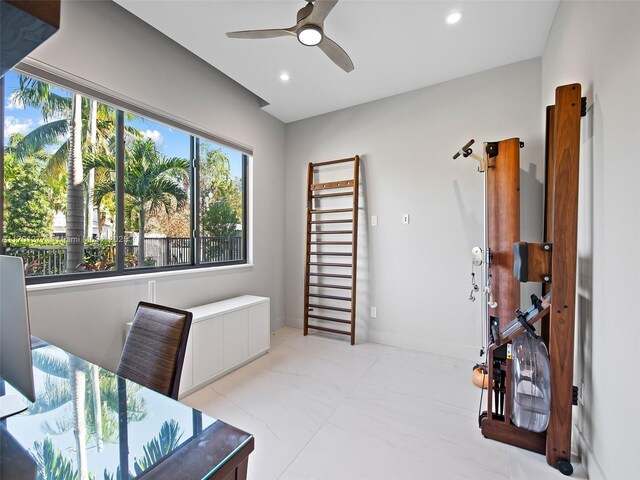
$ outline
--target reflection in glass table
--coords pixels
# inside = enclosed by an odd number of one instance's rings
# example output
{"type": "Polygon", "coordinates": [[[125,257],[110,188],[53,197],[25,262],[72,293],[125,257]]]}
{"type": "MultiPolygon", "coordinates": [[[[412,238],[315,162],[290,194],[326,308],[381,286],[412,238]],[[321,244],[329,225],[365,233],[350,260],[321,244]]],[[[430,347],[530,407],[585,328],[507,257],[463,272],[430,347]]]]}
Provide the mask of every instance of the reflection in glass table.
{"type": "MultiPolygon", "coordinates": [[[[209,474],[215,471],[248,442],[253,440],[252,436],[240,431],[183,404],[127,380],[51,345],[46,344],[33,350],[33,359],[36,400],[24,414],[7,418],[6,429],[22,447],[30,452],[37,462],[38,478],[61,479],[94,479],[117,480],[128,477],[120,473],[126,469],[130,478],[137,478],[150,472],[166,459],[217,423],[232,429],[233,443],[226,437],[216,452],[219,460],[206,469],[209,474]]],[[[6,393],[14,393],[10,385],[5,384],[6,393]]]]}

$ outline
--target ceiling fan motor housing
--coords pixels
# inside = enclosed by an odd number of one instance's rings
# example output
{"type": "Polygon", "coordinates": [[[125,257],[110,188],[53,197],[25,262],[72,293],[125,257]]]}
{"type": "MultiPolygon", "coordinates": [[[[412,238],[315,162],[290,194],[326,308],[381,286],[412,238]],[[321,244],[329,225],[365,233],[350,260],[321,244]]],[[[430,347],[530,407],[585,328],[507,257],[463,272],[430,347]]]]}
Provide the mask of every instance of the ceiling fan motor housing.
{"type": "Polygon", "coordinates": [[[310,15],[313,9],[313,4],[310,0],[309,3],[298,11],[297,14],[297,23],[306,18],[310,15]]]}

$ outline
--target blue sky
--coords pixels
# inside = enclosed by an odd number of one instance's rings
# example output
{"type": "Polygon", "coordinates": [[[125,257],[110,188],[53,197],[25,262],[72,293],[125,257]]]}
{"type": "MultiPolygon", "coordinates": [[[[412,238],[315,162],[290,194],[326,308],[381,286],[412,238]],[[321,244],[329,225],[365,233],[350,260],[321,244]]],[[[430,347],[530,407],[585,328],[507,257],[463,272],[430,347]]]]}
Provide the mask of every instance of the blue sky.
{"type": "MultiPolygon", "coordinates": [[[[3,99],[5,107],[4,130],[5,143],[11,135],[15,133],[25,134],[43,124],[42,116],[39,110],[31,107],[25,108],[11,99],[11,93],[17,89],[19,85],[17,73],[9,72],[5,76],[5,98],[3,99]]],[[[127,121],[127,124],[132,126],[143,132],[144,135],[154,140],[159,150],[164,154],[170,157],[175,156],[189,158],[190,151],[189,142],[189,135],[178,130],[170,128],[162,124],[149,120],[138,118],[134,121],[127,121]]],[[[222,146],[218,147],[226,154],[230,161],[233,176],[239,178],[242,174],[242,153],[222,146]]],[[[69,92],[62,89],[55,89],[60,95],[70,96],[69,92]]]]}

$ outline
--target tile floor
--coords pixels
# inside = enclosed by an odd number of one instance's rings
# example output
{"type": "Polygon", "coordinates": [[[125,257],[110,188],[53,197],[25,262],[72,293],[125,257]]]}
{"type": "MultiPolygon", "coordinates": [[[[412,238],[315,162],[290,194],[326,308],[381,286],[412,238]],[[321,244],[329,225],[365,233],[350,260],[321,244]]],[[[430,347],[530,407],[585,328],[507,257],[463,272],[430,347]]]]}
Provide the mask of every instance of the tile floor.
{"type": "MultiPolygon", "coordinates": [[[[256,447],[250,458],[249,475],[250,480],[281,480],[314,479],[331,480],[510,479],[560,479],[567,478],[548,466],[542,456],[483,438],[477,427],[479,391],[470,381],[472,363],[447,357],[370,343],[351,346],[343,340],[315,335],[303,337],[301,330],[285,327],[272,334],[271,352],[184,399],[184,403],[254,434],[256,447]]],[[[586,473],[580,464],[574,463],[574,479],[587,479],[586,473]]]]}

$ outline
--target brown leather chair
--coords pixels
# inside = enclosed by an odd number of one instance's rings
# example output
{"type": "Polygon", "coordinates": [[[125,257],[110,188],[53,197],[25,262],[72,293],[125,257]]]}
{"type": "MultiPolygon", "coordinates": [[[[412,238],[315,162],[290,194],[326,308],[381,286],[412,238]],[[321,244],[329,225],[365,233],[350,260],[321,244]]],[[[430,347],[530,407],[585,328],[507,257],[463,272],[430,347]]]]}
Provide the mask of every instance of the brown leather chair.
{"type": "Polygon", "coordinates": [[[187,342],[193,313],[173,308],[144,302],[139,302],[132,325],[126,340],[124,348],[117,371],[118,375],[177,400],[187,342]]]}

